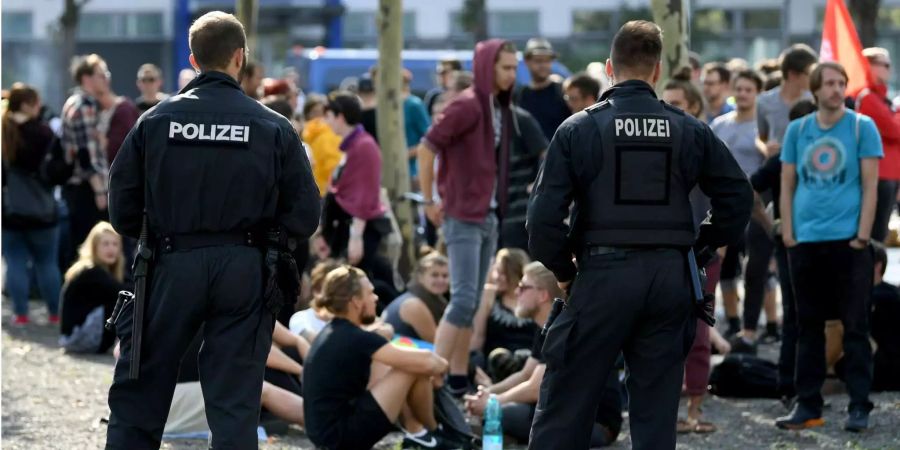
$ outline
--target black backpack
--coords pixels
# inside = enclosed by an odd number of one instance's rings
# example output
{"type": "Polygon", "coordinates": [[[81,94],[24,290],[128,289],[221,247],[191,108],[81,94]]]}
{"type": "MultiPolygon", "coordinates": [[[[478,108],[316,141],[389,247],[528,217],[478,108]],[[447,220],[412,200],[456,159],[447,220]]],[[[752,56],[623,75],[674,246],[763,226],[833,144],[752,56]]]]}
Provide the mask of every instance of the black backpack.
{"type": "Polygon", "coordinates": [[[720,364],[714,367],[710,376],[709,385],[710,392],[714,395],[722,397],[749,398],[780,398],[777,389],[777,381],[778,373],[776,364],[772,362],[753,355],[743,354],[728,354],[720,364]]]}
{"type": "Polygon", "coordinates": [[[447,436],[451,437],[462,450],[473,450],[480,447],[479,439],[472,431],[463,413],[446,386],[434,391],[434,403],[435,419],[441,426],[447,436]]]}

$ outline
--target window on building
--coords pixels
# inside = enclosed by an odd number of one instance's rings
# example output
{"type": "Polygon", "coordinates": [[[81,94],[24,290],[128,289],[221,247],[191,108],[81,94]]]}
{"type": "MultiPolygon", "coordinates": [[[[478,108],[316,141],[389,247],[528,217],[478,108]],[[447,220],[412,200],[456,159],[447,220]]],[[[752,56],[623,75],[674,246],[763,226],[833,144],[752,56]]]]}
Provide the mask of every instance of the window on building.
{"type": "Polygon", "coordinates": [[[776,9],[749,9],[743,11],[743,28],[747,30],[780,30],[781,26],[781,12],[776,9]]]}
{"type": "Polygon", "coordinates": [[[540,34],[539,25],[539,16],[537,11],[497,11],[488,13],[488,28],[491,35],[507,37],[512,36],[535,36],[540,34]]]}
{"type": "Polygon", "coordinates": [[[164,35],[163,17],[161,13],[82,13],[78,29],[78,37],[86,39],[98,39],[102,40],[119,39],[159,38],[164,35]]]}
{"type": "Polygon", "coordinates": [[[613,11],[591,10],[575,10],[572,17],[574,34],[587,34],[608,32],[613,31],[613,11]]]}
{"type": "Polygon", "coordinates": [[[697,11],[693,14],[691,32],[694,33],[706,33],[715,35],[730,32],[734,25],[733,14],[732,12],[719,9],[706,9],[697,11]]]}
{"type": "Polygon", "coordinates": [[[466,30],[462,20],[462,13],[459,11],[454,11],[449,14],[450,26],[450,36],[460,36],[467,35],[468,31],[466,30]]]}
{"type": "Polygon", "coordinates": [[[163,35],[163,19],[162,14],[156,13],[137,13],[129,16],[129,35],[140,37],[157,37],[163,35]]]}
{"type": "Polygon", "coordinates": [[[880,7],[877,22],[877,30],[891,30],[893,31],[900,30],[900,7],[880,7]]]}
{"type": "Polygon", "coordinates": [[[83,13],[80,18],[78,28],[78,36],[82,38],[107,38],[120,37],[124,33],[119,30],[119,18],[117,14],[105,13],[83,13]]]}
{"type": "Polygon", "coordinates": [[[415,12],[403,12],[403,29],[402,33],[404,38],[412,38],[417,35],[416,28],[416,16],[415,12]]]}
{"type": "Polygon", "coordinates": [[[646,7],[631,7],[624,4],[624,2],[618,13],[618,22],[616,25],[616,30],[622,25],[629,21],[636,20],[643,20],[654,21],[652,11],[646,7]]]}
{"type": "Polygon", "coordinates": [[[373,11],[355,11],[353,12],[348,12],[344,18],[344,33],[347,38],[368,38],[373,36],[377,36],[376,13],[373,11]]]}
{"type": "MultiPolygon", "coordinates": [[[[356,11],[348,12],[344,17],[344,33],[347,38],[354,39],[367,39],[377,40],[378,33],[377,16],[377,12],[373,11],[356,11]]],[[[403,37],[408,38],[416,36],[416,14],[413,12],[403,12],[403,37]]],[[[373,40],[373,45],[377,44],[373,40]]]]}
{"type": "Polygon", "coordinates": [[[32,37],[33,30],[32,28],[32,12],[10,12],[4,11],[2,14],[2,20],[3,38],[28,38],[32,37]]]}

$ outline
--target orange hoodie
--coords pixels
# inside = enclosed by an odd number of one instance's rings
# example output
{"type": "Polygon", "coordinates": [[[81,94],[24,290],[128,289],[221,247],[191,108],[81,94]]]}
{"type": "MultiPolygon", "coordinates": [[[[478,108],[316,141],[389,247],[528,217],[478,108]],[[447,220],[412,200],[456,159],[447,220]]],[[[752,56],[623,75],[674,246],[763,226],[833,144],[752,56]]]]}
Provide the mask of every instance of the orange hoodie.
{"type": "Polygon", "coordinates": [[[322,196],[326,194],[333,171],[341,161],[343,154],[339,148],[342,138],[334,132],[322,118],[316,118],[306,122],[302,137],[304,142],[309,146],[312,157],[312,168],[315,181],[322,196]]]}

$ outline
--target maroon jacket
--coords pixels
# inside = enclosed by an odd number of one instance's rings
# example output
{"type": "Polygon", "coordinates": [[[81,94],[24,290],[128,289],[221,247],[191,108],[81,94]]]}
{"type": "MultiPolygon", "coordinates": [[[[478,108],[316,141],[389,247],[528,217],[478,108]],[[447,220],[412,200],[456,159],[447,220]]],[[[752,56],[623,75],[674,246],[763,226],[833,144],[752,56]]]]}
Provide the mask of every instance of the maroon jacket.
{"type": "Polygon", "coordinates": [[[340,148],[344,153],[344,157],[341,163],[334,172],[330,189],[341,208],[353,217],[365,220],[370,220],[382,217],[387,210],[380,200],[381,172],[382,162],[381,153],[377,144],[372,136],[367,133],[361,125],[357,125],[353,132],[346,136],[340,144],[340,148]]]}
{"type": "Polygon", "coordinates": [[[140,116],[140,112],[130,100],[123,97],[121,102],[117,103],[114,107],[115,109],[110,120],[109,128],[107,132],[107,156],[110,166],[114,160],[127,135],[133,127],[140,116]]]}
{"type": "MultiPolygon", "coordinates": [[[[442,200],[445,213],[450,217],[461,221],[481,223],[486,219],[498,174],[497,158],[494,141],[492,93],[494,85],[494,67],[497,56],[505,40],[493,39],[476,44],[473,64],[474,84],[453,100],[435,120],[421,142],[439,156],[439,168],[437,176],[438,192],[442,200]]],[[[504,132],[501,141],[501,153],[508,156],[509,143],[511,91],[498,93],[497,98],[503,109],[504,132]]],[[[505,194],[504,186],[505,175],[498,185],[498,192],[505,194]]],[[[505,174],[506,163],[498,170],[505,174]]]]}

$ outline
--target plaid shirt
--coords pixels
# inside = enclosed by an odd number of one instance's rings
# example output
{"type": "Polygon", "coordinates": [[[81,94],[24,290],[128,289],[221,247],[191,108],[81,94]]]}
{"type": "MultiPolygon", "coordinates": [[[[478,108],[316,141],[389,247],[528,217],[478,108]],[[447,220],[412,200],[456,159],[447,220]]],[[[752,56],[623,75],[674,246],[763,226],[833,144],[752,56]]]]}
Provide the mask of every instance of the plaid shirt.
{"type": "Polygon", "coordinates": [[[61,141],[68,161],[74,164],[73,179],[69,181],[74,184],[85,182],[95,174],[99,174],[104,186],[108,183],[108,162],[98,138],[99,105],[95,100],[80,89],[76,89],[75,93],[65,102],[62,112],[63,129],[61,141]]]}

